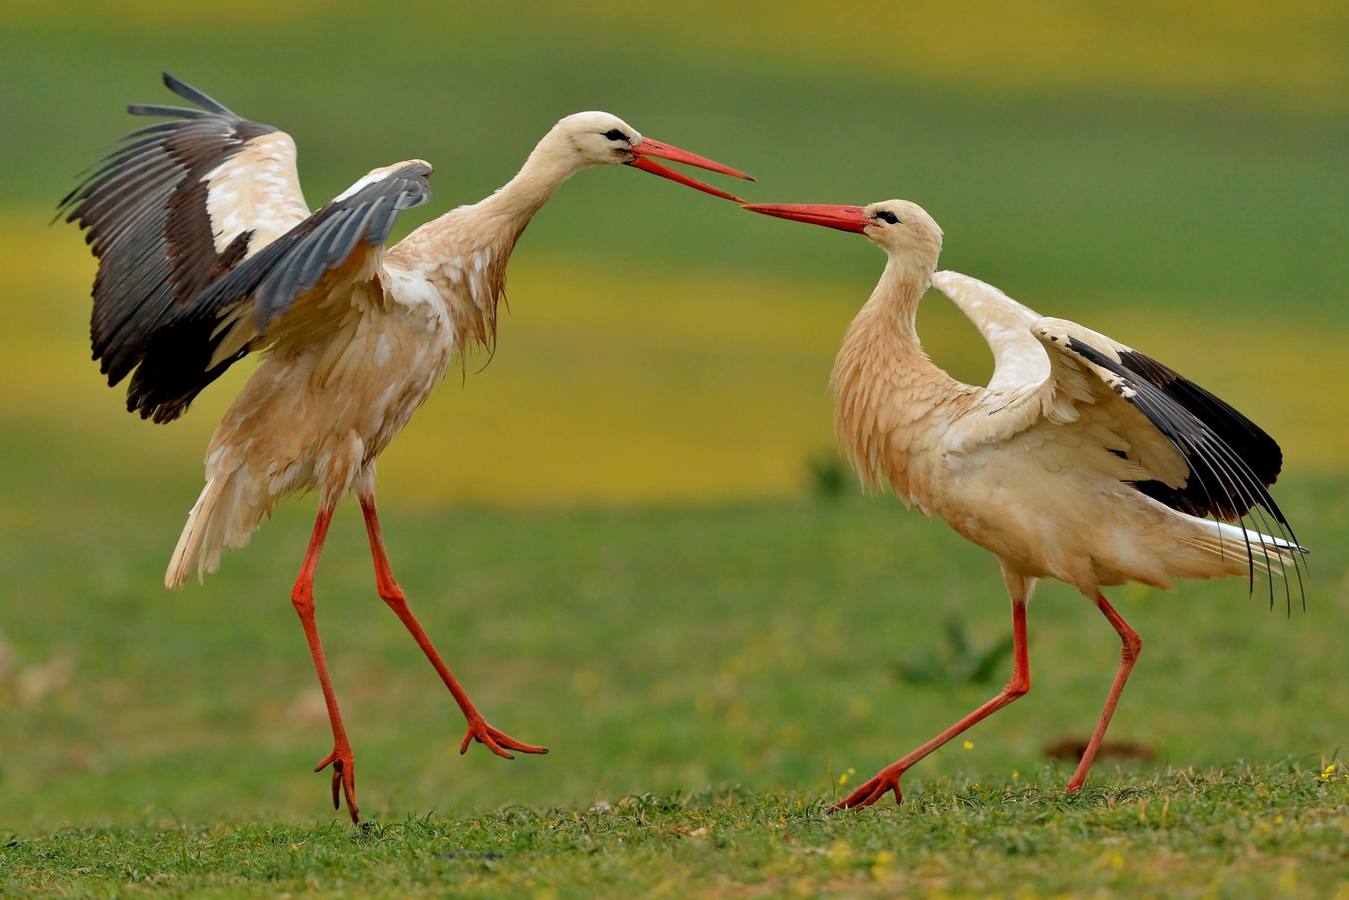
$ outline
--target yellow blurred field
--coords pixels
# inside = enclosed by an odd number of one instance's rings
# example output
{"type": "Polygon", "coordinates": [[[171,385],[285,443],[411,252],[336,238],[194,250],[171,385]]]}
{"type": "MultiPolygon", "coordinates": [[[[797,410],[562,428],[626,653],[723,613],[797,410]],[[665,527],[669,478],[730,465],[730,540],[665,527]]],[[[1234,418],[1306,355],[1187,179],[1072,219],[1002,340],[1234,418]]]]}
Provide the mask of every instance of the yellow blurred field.
{"type": "MultiPolygon", "coordinates": [[[[499,350],[490,362],[480,354],[452,374],[381,461],[381,490],[405,504],[681,501],[781,495],[804,488],[808,461],[832,448],[828,374],[839,337],[879,271],[879,256],[853,279],[841,281],[622,268],[537,255],[526,244],[513,266],[499,350]]],[[[122,411],[122,389],[107,390],[85,350],[92,262],[68,230],[33,228],[31,219],[11,217],[0,226],[0,268],[13,274],[9,288],[20,298],[0,339],[7,391],[0,395],[0,415],[75,458],[93,441],[103,459],[123,459],[148,472],[195,473],[211,427],[245,376],[244,365],[210,389],[182,422],[165,427],[143,423],[122,411]]],[[[1345,332],[1224,322],[1218,299],[1203,299],[1175,314],[1130,312],[1130,302],[1101,298],[1090,324],[1175,364],[1219,394],[1241,398],[1242,406],[1282,441],[1291,470],[1303,475],[1335,470],[1349,453],[1349,410],[1338,383],[1345,332]]],[[[967,380],[985,377],[990,364],[982,340],[950,304],[934,292],[925,305],[923,333],[931,354],[967,380]]],[[[1033,286],[1004,285],[1034,305],[1033,286]]]]}

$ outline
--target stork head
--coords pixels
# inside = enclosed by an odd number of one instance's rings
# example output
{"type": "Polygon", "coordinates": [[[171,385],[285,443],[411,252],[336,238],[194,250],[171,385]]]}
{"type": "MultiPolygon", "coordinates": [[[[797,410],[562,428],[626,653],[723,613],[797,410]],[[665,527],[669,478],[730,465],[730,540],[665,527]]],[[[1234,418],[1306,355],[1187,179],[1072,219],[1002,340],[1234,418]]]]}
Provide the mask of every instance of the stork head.
{"type": "Polygon", "coordinates": [[[934,219],[921,207],[910,201],[895,199],[860,206],[809,204],[743,204],[744,209],[767,215],[862,234],[893,257],[930,272],[935,269],[941,252],[943,232],[934,219]]]}
{"type": "Polygon", "coordinates": [[[732,194],[699,181],[656,162],[654,158],[664,159],[747,180],[754,180],[745,173],[715,161],[644,136],[617,116],[605,112],[591,111],[573,114],[560,120],[550,134],[557,152],[563,155],[563,163],[577,169],[611,165],[625,165],[663,177],[712,195],[737,202],[744,202],[732,194]]]}

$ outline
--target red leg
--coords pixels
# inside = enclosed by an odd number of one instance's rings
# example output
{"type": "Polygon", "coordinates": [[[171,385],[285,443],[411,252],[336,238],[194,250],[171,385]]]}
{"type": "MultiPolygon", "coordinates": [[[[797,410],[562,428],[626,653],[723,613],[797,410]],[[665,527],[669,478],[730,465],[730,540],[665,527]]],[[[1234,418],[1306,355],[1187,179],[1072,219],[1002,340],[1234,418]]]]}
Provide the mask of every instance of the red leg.
{"type": "Polygon", "coordinates": [[[376,576],[378,593],[403,623],[421,648],[451,693],[467,720],[468,728],[460,747],[460,754],[465,753],[472,740],[482,743],[499,756],[509,759],[513,758],[510,750],[534,754],[548,753],[547,748],[523,743],[488,725],[441,657],[409,608],[402,590],[392,573],[383,542],[373,493],[359,495],[359,499],[365,519],[376,576]]]}
{"type": "Polygon", "coordinates": [[[334,691],[329,677],[325,656],[317,630],[313,597],[313,579],[333,513],[332,507],[320,507],[309,544],[299,575],[292,591],[292,602],[301,620],[321,685],[333,733],[334,749],[315,766],[317,772],[332,764],[332,793],[334,808],[340,809],[340,796],[344,794],[352,822],[359,823],[354,777],[354,760],[334,691]]]}
{"type": "Polygon", "coordinates": [[[867,807],[893,791],[897,802],[903,802],[898,779],[917,762],[973,725],[1027,693],[1030,689],[1030,681],[1024,598],[1012,600],[1014,651],[1014,672],[1008,683],[998,694],[943,732],[884,769],[830,809],[835,810],[867,807]]]}
{"type": "Polygon", "coordinates": [[[1120,636],[1122,642],[1121,661],[1098,724],[1072,778],[1066,787],[1067,792],[1076,792],[1082,787],[1112,717],[1122,691],[1141,650],[1142,642],[1140,637],[1108,602],[1104,596],[1098,593],[1096,599],[1098,607],[1110,622],[1120,636]]]}

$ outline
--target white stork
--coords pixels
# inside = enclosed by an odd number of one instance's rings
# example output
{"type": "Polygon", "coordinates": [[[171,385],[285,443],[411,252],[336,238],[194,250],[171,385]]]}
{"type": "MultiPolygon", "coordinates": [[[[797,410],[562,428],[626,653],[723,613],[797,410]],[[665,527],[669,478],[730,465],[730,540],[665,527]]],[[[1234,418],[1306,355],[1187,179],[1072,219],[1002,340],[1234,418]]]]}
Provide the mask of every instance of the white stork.
{"type": "Polygon", "coordinates": [[[1038,578],[1053,578],[1075,587],[1096,604],[1122,639],[1122,658],[1104,710],[1067,790],[1081,788],[1143,642],[1100,592],[1129,581],[1170,589],[1174,580],[1295,571],[1301,585],[1300,544],[1267,489],[1281,471],[1282,453],[1273,439],[1228,404],[1139,351],[1069,321],[1042,317],[990,285],[956,272],[936,272],[943,232],[927,212],[912,202],[892,200],[861,207],[805,204],[748,204],[746,210],[865,235],[889,255],[882,278],[848,330],[832,374],[839,442],[865,485],[890,489],[925,515],[938,515],[961,535],[997,555],[1012,603],[1014,675],[997,695],[927,743],[885,768],[834,807],[866,807],[892,791],[900,802],[899,778],[915,763],[980,720],[1024,695],[1030,688],[1025,612],[1038,578]],[[916,330],[917,305],[930,285],[947,295],[976,326],[994,353],[995,373],[986,388],[960,383],[934,364],[923,351],[916,330]]]}
{"type": "Polygon", "coordinates": [[[744,173],[647,137],[608,112],[583,112],[563,118],[541,139],[516,176],[485,200],[445,213],[386,250],[385,242],[400,211],[427,202],[431,164],[415,159],[375,169],[313,213],[300,192],[293,138],[273,127],[244,119],[206,95],[165,73],[165,86],[198,108],[133,104],[129,113],[167,119],[132,132],[62,201],[61,210],[82,228],[100,265],[93,288],[92,345],[111,386],[131,375],[127,408],[159,423],[178,418],[202,389],[249,352],[268,351],[212,436],[206,456],[206,485],[190,513],[164,579],[170,589],[217,567],[222,547],[242,547],[282,496],[313,489],[319,494],[319,512],[291,599],[304,629],[327,705],[335,745],[315,771],[332,764],[333,803],[344,795],[351,818],[358,822],[353,757],[316,629],[312,581],[335,505],[347,492],[355,493],[364,513],[380,595],[410,631],[441,677],[468,721],[460,752],[477,740],[502,757],[547,750],[521,742],[488,725],[423,632],[392,573],[381,538],[375,500],[375,461],[442,377],[452,358],[474,344],[493,345],[508,259],[525,226],[562,183],[579,170],[622,163],[723,198],[739,199],[655,162],[656,156],[745,179],[744,173]]]}

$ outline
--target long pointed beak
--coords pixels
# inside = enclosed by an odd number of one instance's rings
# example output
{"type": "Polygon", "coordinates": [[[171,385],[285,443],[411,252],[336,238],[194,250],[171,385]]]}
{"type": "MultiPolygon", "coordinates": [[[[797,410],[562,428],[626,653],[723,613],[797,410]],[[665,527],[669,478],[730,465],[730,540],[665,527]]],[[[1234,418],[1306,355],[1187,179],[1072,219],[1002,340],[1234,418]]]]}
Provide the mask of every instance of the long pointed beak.
{"type": "Polygon", "coordinates": [[[750,204],[742,204],[742,209],[770,216],[817,225],[854,233],[863,233],[868,225],[874,224],[866,215],[863,207],[857,206],[821,204],[750,204]]]}
{"type": "Polygon", "coordinates": [[[723,190],[707,184],[654,161],[651,156],[746,180],[754,181],[753,177],[741,171],[707,158],[647,137],[642,137],[639,143],[630,148],[635,158],[627,165],[654,174],[717,197],[743,204],[743,199],[723,190]]]}

